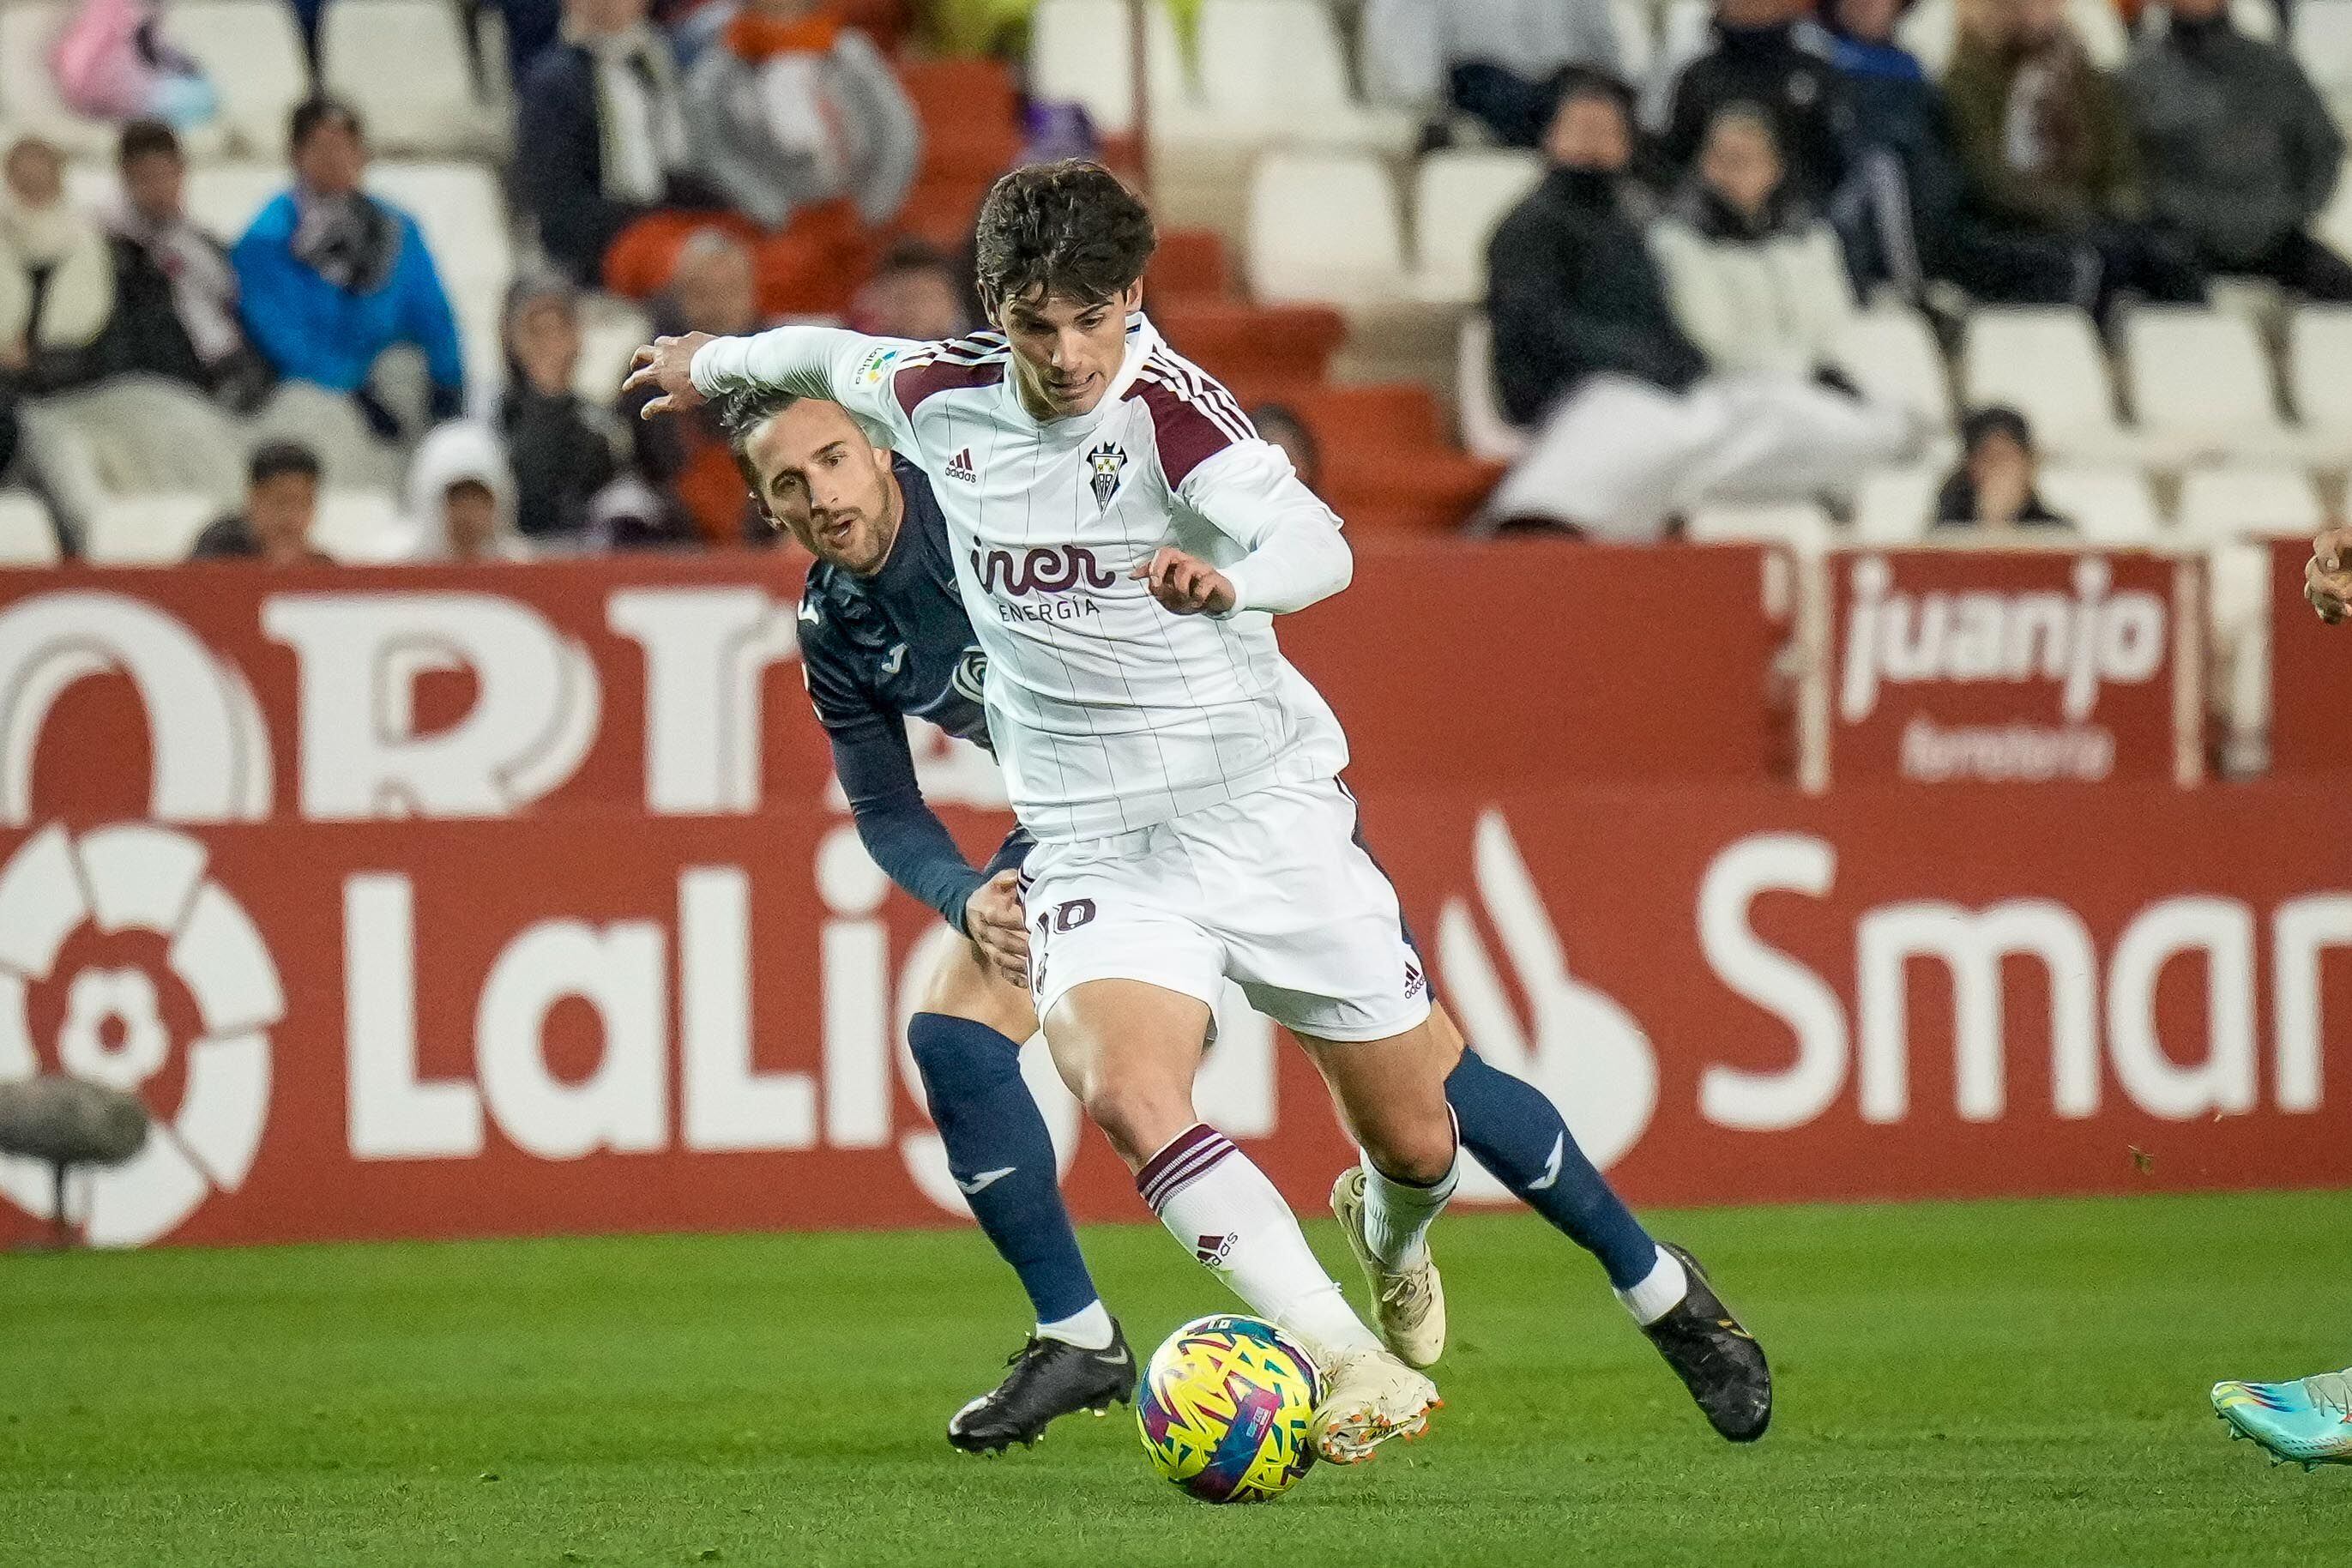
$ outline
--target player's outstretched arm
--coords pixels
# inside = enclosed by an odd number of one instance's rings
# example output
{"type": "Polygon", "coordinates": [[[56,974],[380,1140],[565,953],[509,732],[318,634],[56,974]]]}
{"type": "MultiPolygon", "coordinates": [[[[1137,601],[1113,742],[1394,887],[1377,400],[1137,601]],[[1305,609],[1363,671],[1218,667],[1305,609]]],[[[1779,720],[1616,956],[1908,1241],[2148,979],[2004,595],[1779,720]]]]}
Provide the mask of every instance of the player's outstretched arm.
{"type": "Polygon", "coordinates": [[[624,391],[654,384],[662,394],[645,407],[644,416],[683,412],[740,391],[772,390],[839,403],[850,412],[890,432],[896,446],[912,436],[893,388],[896,372],[928,346],[907,340],[873,337],[842,329],[790,324],[751,336],[715,338],[704,332],[661,338],[636,351],[624,391]]]}
{"type": "MultiPolygon", "coordinates": [[[[1282,451],[1261,440],[1234,443],[1195,466],[1178,487],[1181,499],[1213,525],[1249,551],[1243,559],[1221,569],[1233,601],[1223,608],[1202,606],[1219,617],[1244,611],[1286,613],[1303,609],[1346,588],[1352,578],[1352,555],[1335,513],[1298,479],[1282,451]]],[[[1160,577],[1183,575],[1165,569],[1163,558],[1181,553],[1164,550],[1145,570],[1161,566],[1160,577]]]]}

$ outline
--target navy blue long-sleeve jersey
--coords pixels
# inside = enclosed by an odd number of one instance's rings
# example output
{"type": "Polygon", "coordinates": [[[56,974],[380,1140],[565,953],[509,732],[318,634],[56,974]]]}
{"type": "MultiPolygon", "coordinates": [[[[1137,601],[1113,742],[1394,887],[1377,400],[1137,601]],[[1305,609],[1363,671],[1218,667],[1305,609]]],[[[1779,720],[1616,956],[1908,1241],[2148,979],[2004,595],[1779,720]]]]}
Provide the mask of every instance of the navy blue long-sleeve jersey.
{"type": "Polygon", "coordinates": [[[923,471],[896,457],[892,466],[904,502],[898,532],[880,570],[864,578],[820,560],[810,571],[799,612],[799,637],[804,677],[818,718],[827,732],[835,766],[867,852],[892,880],[961,931],[965,901],[986,878],[971,866],[920,793],[903,721],[910,715],[992,751],[982,697],[986,658],[978,646],[957,587],[945,523],[923,471]]]}

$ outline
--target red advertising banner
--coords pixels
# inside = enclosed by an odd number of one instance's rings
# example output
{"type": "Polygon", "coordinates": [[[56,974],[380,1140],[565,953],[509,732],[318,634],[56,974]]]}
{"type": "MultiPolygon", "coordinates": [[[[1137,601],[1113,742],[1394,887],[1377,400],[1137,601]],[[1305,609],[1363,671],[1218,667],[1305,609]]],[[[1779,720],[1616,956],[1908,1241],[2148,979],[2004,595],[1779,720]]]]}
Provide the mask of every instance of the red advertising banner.
{"type": "Polygon", "coordinates": [[[2352,626],[2330,626],[2320,620],[2305,595],[2305,571],[2313,551],[2307,539],[2271,541],[2267,547],[2269,572],[2269,771],[2274,774],[2352,774],[2352,692],[2347,692],[2347,676],[2352,673],[2352,626]]]}
{"type": "Polygon", "coordinates": [[[2138,554],[2032,550],[1919,550],[1834,554],[1829,563],[1829,633],[1834,651],[1823,692],[1832,776],[1840,784],[1895,780],[1922,784],[2195,779],[2200,765],[2196,732],[2199,567],[2193,563],[2138,554]]]}
{"type": "MultiPolygon", "coordinates": [[[[140,1093],[158,1127],[135,1162],[78,1182],[70,1212],[110,1244],[945,1222],[963,1213],[901,1046],[901,1022],[944,927],[889,889],[855,838],[791,665],[790,567],[749,558],[438,572],[65,574],[0,580],[0,1080],[58,1068],[140,1093]]],[[[1748,745],[1776,627],[1725,612],[1755,552],[1493,550],[1384,563],[1289,637],[1350,725],[1371,839],[1398,881],[1438,989],[1480,1048],[1553,1094],[1592,1153],[1644,1202],[1710,1202],[2352,1181],[2352,1138],[2310,1135],[2352,1086],[2321,1041],[2352,1002],[2352,850],[2294,825],[2333,818],[2328,790],[2050,785],[2025,815],[2001,788],[1849,788],[1813,801],[1746,776],[1675,784],[1605,771],[1643,746],[1748,745]]],[[[1229,1005],[1199,1102],[1305,1205],[1349,1155],[1310,1068],[1263,1019],[1229,1005]]],[[[1026,1062],[1083,1217],[1140,1217],[1130,1184],[1032,1045],[1026,1062]]],[[[932,736],[918,749],[926,788],[977,856],[1007,825],[985,755],[932,736]]],[[[47,1172],[0,1160],[0,1243],[31,1234],[50,1210],[47,1172]]]]}

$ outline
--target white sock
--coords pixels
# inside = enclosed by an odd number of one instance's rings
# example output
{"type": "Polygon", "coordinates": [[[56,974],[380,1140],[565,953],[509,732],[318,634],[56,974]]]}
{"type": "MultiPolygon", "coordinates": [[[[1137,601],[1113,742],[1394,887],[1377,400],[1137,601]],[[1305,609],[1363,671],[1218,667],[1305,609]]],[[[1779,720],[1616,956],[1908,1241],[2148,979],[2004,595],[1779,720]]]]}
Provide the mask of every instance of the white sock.
{"type": "Polygon", "coordinates": [[[1659,1320],[1685,1299],[1690,1286],[1685,1268],[1678,1259],[1660,1247],[1653,1269],[1632,1288],[1615,1291],[1621,1300],[1640,1324],[1646,1327],[1659,1320]]]}
{"type": "Polygon", "coordinates": [[[1223,1135],[1203,1124],[1195,1124],[1155,1154],[1137,1175],[1137,1187],[1171,1232],[1261,1317],[1295,1336],[1320,1361],[1379,1346],[1379,1342],[1349,1308],[1343,1294],[1308,1247],[1294,1215],[1270,1180],[1223,1135]]]}
{"type": "Polygon", "coordinates": [[[1366,1175],[1364,1234],[1366,1243],[1377,1261],[1391,1273],[1424,1266],[1428,1260],[1427,1230],[1456,1189],[1459,1163],[1459,1154],[1438,1182],[1426,1187],[1397,1181],[1381,1173],[1367,1157],[1360,1162],[1366,1175]]]}
{"type": "Polygon", "coordinates": [[[1111,1319],[1100,1300],[1097,1299],[1076,1313],[1050,1322],[1038,1322],[1035,1331],[1036,1337],[1058,1340],[1088,1350],[1107,1350],[1112,1343],[1115,1331],[1111,1319]]]}

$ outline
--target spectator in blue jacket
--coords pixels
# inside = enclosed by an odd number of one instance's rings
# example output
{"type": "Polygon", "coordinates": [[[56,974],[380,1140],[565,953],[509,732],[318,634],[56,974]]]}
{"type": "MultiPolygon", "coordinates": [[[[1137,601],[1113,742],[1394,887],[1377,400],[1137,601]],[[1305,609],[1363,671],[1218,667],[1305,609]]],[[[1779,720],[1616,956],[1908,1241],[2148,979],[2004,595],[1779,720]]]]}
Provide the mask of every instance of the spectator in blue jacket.
{"type": "Polygon", "coordinates": [[[289,137],[296,184],[263,209],[232,252],[247,336],[280,376],[351,395],[378,437],[394,437],[401,427],[371,385],[384,351],[404,343],[423,353],[429,384],[428,412],[434,421],[456,415],[462,402],[463,364],[455,317],[418,226],[410,216],[361,190],[367,155],[361,123],[350,106],[317,96],[295,107],[289,137]]]}

